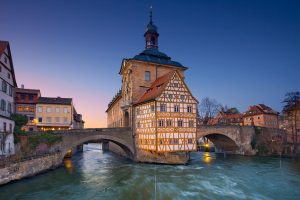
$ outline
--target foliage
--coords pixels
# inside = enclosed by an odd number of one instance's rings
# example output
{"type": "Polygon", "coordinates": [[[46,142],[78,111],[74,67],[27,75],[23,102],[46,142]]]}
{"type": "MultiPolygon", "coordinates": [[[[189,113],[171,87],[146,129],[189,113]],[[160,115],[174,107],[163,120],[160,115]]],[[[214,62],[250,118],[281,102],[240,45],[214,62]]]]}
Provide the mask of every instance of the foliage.
{"type": "Polygon", "coordinates": [[[297,101],[300,101],[300,92],[298,91],[294,92],[289,92],[285,94],[285,97],[282,103],[285,103],[284,108],[283,110],[286,111],[290,109],[294,106],[295,106],[297,101]]]}
{"type": "Polygon", "coordinates": [[[12,114],[12,116],[11,116],[15,123],[15,131],[17,130],[21,130],[21,127],[27,124],[28,120],[27,116],[18,114],[12,114]]]}
{"type": "Polygon", "coordinates": [[[40,134],[30,135],[28,139],[30,146],[35,149],[38,145],[44,143],[50,145],[51,145],[57,142],[62,141],[62,137],[61,135],[57,135],[48,133],[42,133],[44,134],[40,134]]]}

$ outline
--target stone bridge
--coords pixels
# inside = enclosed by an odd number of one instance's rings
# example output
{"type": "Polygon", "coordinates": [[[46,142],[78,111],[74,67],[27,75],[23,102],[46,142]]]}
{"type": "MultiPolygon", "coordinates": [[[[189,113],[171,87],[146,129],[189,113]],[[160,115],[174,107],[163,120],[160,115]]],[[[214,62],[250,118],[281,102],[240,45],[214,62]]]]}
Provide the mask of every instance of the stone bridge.
{"type": "Polygon", "coordinates": [[[215,146],[217,149],[226,152],[235,154],[248,155],[254,155],[255,153],[251,146],[251,142],[255,134],[255,128],[251,126],[247,126],[225,125],[218,125],[212,126],[206,125],[202,125],[197,127],[197,140],[198,140],[203,137],[205,137],[211,141],[215,146]]]}
{"type": "Polygon", "coordinates": [[[133,159],[135,154],[134,141],[131,128],[96,128],[94,129],[78,129],[59,131],[54,131],[54,134],[58,134],[63,136],[63,141],[59,145],[59,149],[62,153],[63,156],[68,154],[69,151],[75,152],[84,144],[93,142],[98,143],[100,142],[104,144],[104,148],[109,148],[108,145],[111,144],[115,144],[121,149],[125,152],[125,156],[129,158],[133,159]]]}

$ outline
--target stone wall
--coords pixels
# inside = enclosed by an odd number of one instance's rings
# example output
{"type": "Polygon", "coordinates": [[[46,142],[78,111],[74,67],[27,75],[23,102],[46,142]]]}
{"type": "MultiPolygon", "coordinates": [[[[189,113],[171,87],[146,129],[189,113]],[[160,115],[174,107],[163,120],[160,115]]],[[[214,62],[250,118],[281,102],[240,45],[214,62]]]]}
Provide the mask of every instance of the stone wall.
{"type": "Polygon", "coordinates": [[[0,157],[1,155],[4,156],[10,156],[15,154],[14,139],[14,137],[13,133],[0,133],[0,157]]]}
{"type": "Polygon", "coordinates": [[[18,180],[29,177],[33,176],[40,173],[57,167],[61,165],[63,160],[61,153],[57,153],[49,155],[24,161],[11,164],[8,166],[1,168],[0,169],[0,185],[2,185],[8,183],[12,181],[18,180]]]}
{"type": "Polygon", "coordinates": [[[136,158],[136,162],[150,163],[167,164],[186,164],[189,160],[190,156],[189,153],[185,152],[164,153],[150,152],[152,151],[137,150],[136,158]]]}

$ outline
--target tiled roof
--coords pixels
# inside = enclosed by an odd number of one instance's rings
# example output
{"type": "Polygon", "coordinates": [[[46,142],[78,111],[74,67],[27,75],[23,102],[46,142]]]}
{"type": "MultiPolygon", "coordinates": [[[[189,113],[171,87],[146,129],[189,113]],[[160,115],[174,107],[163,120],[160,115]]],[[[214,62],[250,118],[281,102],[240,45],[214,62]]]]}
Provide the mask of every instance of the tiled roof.
{"type": "Polygon", "coordinates": [[[72,98],[64,98],[58,97],[54,98],[48,97],[40,97],[39,99],[38,97],[37,103],[46,104],[52,104],[67,105],[71,105],[72,103],[72,98]]]}
{"type": "Polygon", "coordinates": [[[0,39],[0,55],[2,55],[7,47],[7,45],[10,44],[6,41],[1,41],[0,39]]]}
{"type": "Polygon", "coordinates": [[[177,71],[172,71],[160,77],[153,82],[150,87],[137,102],[136,104],[137,104],[148,101],[153,100],[159,96],[160,96],[163,91],[170,80],[176,72],[177,71]]]}
{"type": "Polygon", "coordinates": [[[256,104],[258,105],[251,106],[247,109],[249,110],[244,113],[244,116],[249,116],[261,114],[269,114],[278,115],[278,112],[275,111],[269,107],[263,104],[256,104]]]}
{"type": "Polygon", "coordinates": [[[40,93],[40,90],[38,89],[29,89],[19,88],[15,88],[15,92],[18,93],[26,93],[35,94],[40,93]]]}
{"type": "Polygon", "coordinates": [[[146,49],[139,54],[128,60],[137,60],[141,61],[150,62],[167,65],[170,65],[182,68],[187,69],[187,67],[185,67],[181,64],[178,62],[170,60],[172,59],[164,53],[161,52],[156,49],[146,49]]]}

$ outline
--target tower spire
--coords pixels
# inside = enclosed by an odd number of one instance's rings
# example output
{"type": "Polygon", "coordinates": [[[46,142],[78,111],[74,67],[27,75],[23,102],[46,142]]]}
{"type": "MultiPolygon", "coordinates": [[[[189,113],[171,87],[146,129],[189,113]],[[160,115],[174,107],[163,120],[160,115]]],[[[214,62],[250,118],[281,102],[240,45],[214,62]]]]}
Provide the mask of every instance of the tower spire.
{"type": "Polygon", "coordinates": [[[152,17],[152,6],[150,6],[150,24],[152,25],[153,24],[152,17]]]}

